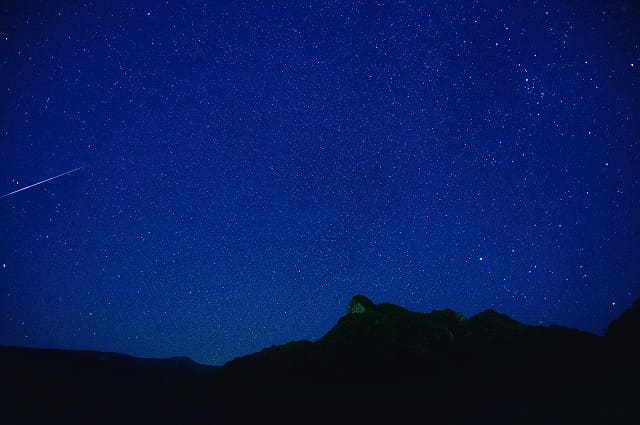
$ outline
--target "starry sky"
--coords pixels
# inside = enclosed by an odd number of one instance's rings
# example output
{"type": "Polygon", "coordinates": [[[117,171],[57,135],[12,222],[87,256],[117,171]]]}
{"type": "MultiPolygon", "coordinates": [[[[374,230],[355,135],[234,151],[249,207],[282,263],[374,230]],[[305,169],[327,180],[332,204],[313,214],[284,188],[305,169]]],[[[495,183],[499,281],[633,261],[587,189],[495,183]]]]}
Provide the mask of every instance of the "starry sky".
{"type": "Polygon", "coordinates": [[[275,344],[322,337],[344,313],[349,299],[357,293],[424,312],[449,307],[468,316],[491,307],[527,324],[560,324],[599,333],[640,295],[640,9],[630,1],[310,1],[278,2],[249,0],[198,2],[109,2],[45,1],[3,2],[0,11],[0,191],[3,195],[80,167],[72,172],[0,199],[0,344],[112,351],[147,357],[188,356],[202,363],[218,364],[275,344]]]}

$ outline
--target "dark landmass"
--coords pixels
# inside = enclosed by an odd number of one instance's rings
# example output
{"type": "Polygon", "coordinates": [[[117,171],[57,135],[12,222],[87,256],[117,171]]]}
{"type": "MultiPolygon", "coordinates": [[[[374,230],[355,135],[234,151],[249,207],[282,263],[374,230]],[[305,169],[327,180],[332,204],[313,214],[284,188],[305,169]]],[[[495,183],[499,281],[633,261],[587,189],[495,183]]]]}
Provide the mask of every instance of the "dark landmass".
{"type": "Polygon", "coordinates": [[[491,309],[467,319],[450,309],[418,314],[392,304],[375,304],[361,295],[350,301],[346,314],[325,336],[316,342],[300,341],[270,348],[232,361],[220,368],[199,365],[184,357],[162,360],[138,359],[120,354],[0,347],[0,376],[5,393],[0,423],[18,423],[490,423],[529,424],[640,423],[637,406],[640,377],[640,300],[607,327],[604,337],[560,326],[541,327],[527,326],[491,309]]]}

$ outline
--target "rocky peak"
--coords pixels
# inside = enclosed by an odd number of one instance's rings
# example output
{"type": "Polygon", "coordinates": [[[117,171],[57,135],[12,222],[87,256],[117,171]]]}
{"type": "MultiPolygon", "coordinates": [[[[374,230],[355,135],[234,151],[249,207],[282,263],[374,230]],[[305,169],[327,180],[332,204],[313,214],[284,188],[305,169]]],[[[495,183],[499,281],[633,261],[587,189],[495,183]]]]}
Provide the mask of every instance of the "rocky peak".
{"type": "Polygon", "coordinates": [[[370,311],[374,308],[374,304],[371,300],[366,297],[362,295],[357,295],[352,298],[347,307],[347,314],[362,314],[368,311],[370,311]]]}

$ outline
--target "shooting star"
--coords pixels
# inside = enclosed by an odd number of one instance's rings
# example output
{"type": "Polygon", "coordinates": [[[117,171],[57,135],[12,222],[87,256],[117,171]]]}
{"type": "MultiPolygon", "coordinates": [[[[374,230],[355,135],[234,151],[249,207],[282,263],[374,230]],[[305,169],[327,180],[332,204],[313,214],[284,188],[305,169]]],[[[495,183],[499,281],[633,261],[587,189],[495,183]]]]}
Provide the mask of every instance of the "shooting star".
{"type": "Polygon", "coordinates": [[[17,193],[33,187],[47,182],[52,180],[63,176],[74,172],[79,170],[85,168],[85,166],[82,166],[77,168],[67,171],[63,173],[49,178],[14,191],[1,196],[0,195],[0,199],[17,193]]]}

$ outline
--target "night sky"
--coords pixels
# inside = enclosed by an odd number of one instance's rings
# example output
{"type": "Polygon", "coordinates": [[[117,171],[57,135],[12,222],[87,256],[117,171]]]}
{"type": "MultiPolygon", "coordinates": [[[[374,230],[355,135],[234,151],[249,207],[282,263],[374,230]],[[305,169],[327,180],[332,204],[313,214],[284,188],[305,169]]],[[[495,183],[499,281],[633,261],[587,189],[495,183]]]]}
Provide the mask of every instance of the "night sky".
{"type": "Polygon", "coordinates": [[[2,2],[0,20],[0,195],[82,168],[0,199],[0,344],[119,352],[146,357],[188,356],[199,362],[218,364],[272,345],[300,339],[318,339],[334,325],[355,293],[425,312],[448,307],[469,316],[491,307],[527,324],[559,324],[599,333],[640,295],[640,9],[630,1],[387,1],[287,1],[169,2],[2,2]]]}

